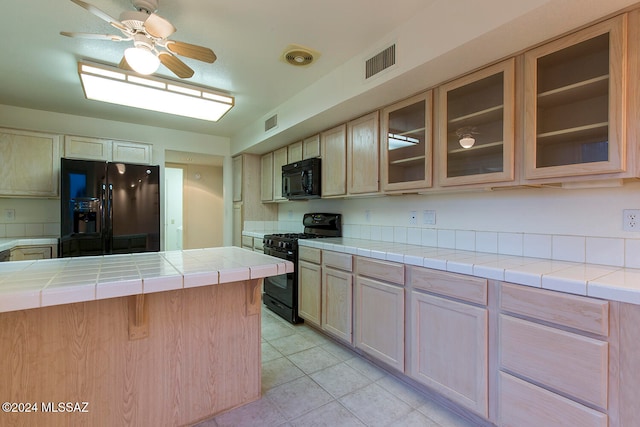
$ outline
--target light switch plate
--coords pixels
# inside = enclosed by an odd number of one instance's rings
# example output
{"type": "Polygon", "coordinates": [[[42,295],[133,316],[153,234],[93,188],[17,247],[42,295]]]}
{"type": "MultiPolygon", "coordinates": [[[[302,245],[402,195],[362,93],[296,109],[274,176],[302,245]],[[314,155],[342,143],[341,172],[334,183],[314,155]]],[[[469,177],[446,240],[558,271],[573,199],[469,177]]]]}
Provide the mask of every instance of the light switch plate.
{"type": "Polygon", "coordinates": [[[434,210],[424,210],[423,213],[423,225],[435,225],[436,223],[436,211],[434,210]]]}

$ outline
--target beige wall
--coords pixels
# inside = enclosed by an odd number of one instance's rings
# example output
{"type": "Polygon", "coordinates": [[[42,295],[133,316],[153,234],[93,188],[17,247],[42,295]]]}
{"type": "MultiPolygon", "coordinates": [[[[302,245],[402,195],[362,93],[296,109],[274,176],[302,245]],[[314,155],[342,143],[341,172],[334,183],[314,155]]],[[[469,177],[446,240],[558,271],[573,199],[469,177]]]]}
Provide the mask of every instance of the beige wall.
{"type": "Polygon", "coordinates": [[[223,186],[223,172],[221,167],[202,165],[183,165],[184,175],[184,224],[183,245],[184,249],[189,249],[222,246],[223,242],[224,221],[223,186]]]}

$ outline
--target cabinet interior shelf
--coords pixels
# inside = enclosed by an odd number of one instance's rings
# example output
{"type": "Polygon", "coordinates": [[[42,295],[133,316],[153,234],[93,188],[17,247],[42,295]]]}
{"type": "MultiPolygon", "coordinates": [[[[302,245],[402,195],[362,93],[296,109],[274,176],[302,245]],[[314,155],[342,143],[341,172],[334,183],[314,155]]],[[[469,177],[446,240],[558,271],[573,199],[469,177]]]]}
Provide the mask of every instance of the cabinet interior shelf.
{"type": "Polygon", "coordinates": [[[581,126],[542,133],[537,135],[539,142],[562,142],[566,136],[571,136],[572,134],[595,135],[607,129],[608,125],[608,122],[601,122],[592,124],[581,126]]]}
{"type": "Polygon", "coordinates": [[[389,130],[389,135],[393,134],[394,135],[405,136],[414,134],[424,132],[426,128],[424,127],[420,127],[422,128],[418,128],[406,131],[401,132],[393,131],[389,130]]]}
{"type": "Polygon", "coordinates": [[[503,146],[504,142],[502,141],[498,141],[496,142],[483,144],[475,145],[469,148],[462,148],[462,147],[448,151],[448,154],[454,154],[481,150],[485,150],[497,147],[499,147],[503,146]]]}
{"type": "Polygon", "coordinates": [[[551,90],[543,92],[538,94],[538,107],[544,107],[562,104],[567,104],[580,99],[586,99],[598,96],[607,96],[609,76],[608,74],[551,90]]]}
{"type": "Polygon", "coordinates": [[[453,118],[449,120],[449,124],[461,124],[468,121],[479,122],[493,121],[492,118],[498,118],[502,117],[503,105],[498,105],[493,107],[492,107],[471,113],[466,115],[453,118]],[[476,120],[481,119],[483,120],[476,120]]]}
{"type": "Polygon", "coordinates": [[[390,165],[397,165],[413,163],[418,162],[422,162],[425,158],[424,154],[423,156],[418,156],[406,158],[395,160],[389,162],[390,165]]]}

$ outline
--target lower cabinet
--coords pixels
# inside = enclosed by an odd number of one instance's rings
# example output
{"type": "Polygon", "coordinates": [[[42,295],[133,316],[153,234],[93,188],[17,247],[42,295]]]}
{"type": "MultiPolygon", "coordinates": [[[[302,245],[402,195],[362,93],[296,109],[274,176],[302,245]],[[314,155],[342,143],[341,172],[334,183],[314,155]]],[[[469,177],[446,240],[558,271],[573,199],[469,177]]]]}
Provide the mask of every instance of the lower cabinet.
{"type": "Polygon", "coordinates": [[[306,261],[299,261],[298,265],[299,271],[299,303],[298,308],[300,317],[304,319],[306,323],[311,323],[319,327],[321,326],[321,302],[322,298],[321,291],[321,285],[322,277],[320,265],[311,263],[306,261]]]}
{"type": "Polygon", "coordinates": [[[637,306],[496,281],[476,277],[313,248],[301,247],[299,263],[299,315],[326,333],[352,346],[472,413],[500,427],[566,426],[595,427],[635,425],[640,412],[632,402],[637,397],[639,372],[637,326],[640,321],[640,310],[637,306]]]}
{"type": "Polygon", "coordinates": [[[486,295],[486,280],[452,273],[438,272],[414,266],[411,270],[411,285],[413,289],[411,293],[411,368],[408,374],[414,379],[464,407],[488,419],[488,368],[489,364],[488,355],[489,332],[488,327],[488,310],[485,306],[473,304],[449,298],[445,295],[436,295],[427,292],[441,289],[445,292],[454,292],[461,297],[468,296],[471,300],[476,293],[478,284],[484,285],[486,295]],[[443,283],[448,283],[450,288],[442,287],[443,283]]]}
{"type": "Polygon", "coordinates": [[[350,344],[353,344],[353,288],[352,255],[323,251],[322,256],[322,317],[321,328],[328,333],[350,344]]]}
{"type": "Polygon", "coordinates": [[[30,260],[57,258],[57,249],[56,245],[43,245],[41,246],[18,246],[11,249],[11,253],[10,258],[11,261],[30,260]]]}
{"type": "Polygon", "coordinates": [[[525,427],[529,426],[534,427],[547,426],[586,427],[591,426],[606,427],[608,424],[606,415],[600,412],[579,404],[572,400],[559,395],[508,374],[500,371],[499,376],[500,426],[525,427]]]}
{"type": "Polygon", "coordinates": [[[499,426],[540,426],[544,425],[594,427],[608,424],[610,347],[607,338],[609,334],[609,302],[601,300],[508,284],[502,284],[498,328],[499,380],[498,382],[499,426]]]}
{"type": "Polygon", "coordinates": [[[375,358],[397,370],[403,372],[405,368],[405,301],[404,278],[404,265],[400,264],[357,257],[356,262],[354,325],[355,333],[354,342],[355,346],[375,358]]]}

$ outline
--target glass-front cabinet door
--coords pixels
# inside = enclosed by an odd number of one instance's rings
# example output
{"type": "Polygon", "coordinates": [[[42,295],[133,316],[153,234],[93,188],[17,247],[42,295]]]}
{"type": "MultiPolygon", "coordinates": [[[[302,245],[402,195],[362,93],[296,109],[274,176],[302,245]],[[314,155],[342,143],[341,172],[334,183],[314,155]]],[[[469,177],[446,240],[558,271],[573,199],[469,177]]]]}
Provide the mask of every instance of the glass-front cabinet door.
{"type": "Polygon", "coordinates": [[[514,144],[515,62],[513,58],[445,84],[439,88],[439,129],[438,148],[439,184],[443,186],[478,184],[510,181],[514,180],[514,144]]]}
{"type": "Polygon", "coordinates": [[[625,75],[626,27],[626,15],[593,26],[525,53],[525,177],[529,179],[550,178],[618,172],[625,171],[625,152],[623,118],[624,113],[623,80],[625,75]]]}
{"type": "Polygon", "coordinates": [[[432,91],[428,91],[384,108],[381,113],[381,171],[382,191],[387,192],[395,192],[418,191],[432,186],[432,91]]]}

